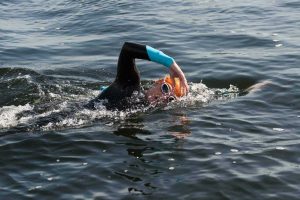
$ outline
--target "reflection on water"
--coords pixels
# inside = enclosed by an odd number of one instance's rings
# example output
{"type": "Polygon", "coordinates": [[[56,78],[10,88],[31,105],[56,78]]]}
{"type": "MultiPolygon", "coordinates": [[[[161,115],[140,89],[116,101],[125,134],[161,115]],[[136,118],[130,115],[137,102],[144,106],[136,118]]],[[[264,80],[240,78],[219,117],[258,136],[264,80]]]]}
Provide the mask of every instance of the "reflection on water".
{"type": "Polygon", "coordinates": [[[190,131],[189,126],[190,122],[187,116],[181,115],[183,116],[176,116],[176,118],[179,118],[175,121],[173,122],[177,123],[176,122],[178,123],[171,126],[167,129],[169,133],[178,139],[183,139],[191,134],[191,129],[190,131]]]}

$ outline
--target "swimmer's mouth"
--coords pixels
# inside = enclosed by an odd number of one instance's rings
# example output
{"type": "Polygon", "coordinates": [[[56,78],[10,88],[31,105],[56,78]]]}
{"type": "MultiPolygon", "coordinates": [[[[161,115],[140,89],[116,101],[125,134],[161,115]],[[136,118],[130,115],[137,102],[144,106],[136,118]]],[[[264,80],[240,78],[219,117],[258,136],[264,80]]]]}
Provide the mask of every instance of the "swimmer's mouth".
{"type": "Polygon", "coordinates": [[[154,105],[154,106],[157,105],[165,105],[176,100],[177,98],[173,96],[157,96],[159,95],[154,96],[148,95],[146,93],[145,97],[146,95],[146,100],[147,104],[154,105]]]}

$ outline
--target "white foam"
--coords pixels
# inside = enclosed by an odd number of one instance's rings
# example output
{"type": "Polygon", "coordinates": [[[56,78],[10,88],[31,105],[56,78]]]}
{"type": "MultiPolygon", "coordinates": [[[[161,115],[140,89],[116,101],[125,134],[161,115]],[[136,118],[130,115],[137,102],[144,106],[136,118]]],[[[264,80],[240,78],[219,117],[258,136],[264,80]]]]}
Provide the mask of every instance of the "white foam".
{"type": "Polygon", "coordinates": [[[197,104],[205,104],[215,100],[220,101],[231,99],[237,97],[239,90],[236,86],[232,85],[227,89],[226,88],[220,89],[209,89],[205,84],[201,83],[192,83],[190,86],[190,90],[188,95],[184,97],[182,97],[179,101],[175,102],[172,102],[170,108],[179,107],[177,106],[186,107],[197,104]],[[175,105],[175,106],[171,106],[173,105],[175,105]]]}
{"type": "Polygon", "coordinates": [[[194,83],[190,85],[190,90],[187,96],[183,97],[178,101],[172,102],[170,108],[176,107],[179,106],[184,107],[188,107],[189,105],[193,105],[197,103],[208,103],[212,98],[214,94],[214,91],[208,89],[207,86],[202,83],[194,83]]]}
{"type": "Polygon", "coordinates": [[[282,128],[273,128],[274,132],[275,131],[281,132],[285,130],[282,128]]]}
{"type": "Polygon", "coordinates": [[[287,148],[282,147],[278,146],[280,147],[277,147],[274,149],[279,150],[285,150],[287,148]]]}
{"type": "Polygon", "coordinates": [[[49,92],[49,96],[53,98],[57,98],[61,97],[61,95],[49,92]]]}
{"type": "MultiPolygon", "coordinates": [[[[47,92],[46,101],[49,97],[51,101],[59,102],[48,109],[44,111],[36,113],[37,109],[33,110],[34,107],[28,104],[21,106],[5,106],[0,109],[0,128],[14,127],[21,123],[33,123],[40,118],[50,116],[51,114],[69,112],[70,106],[74,106],[70,109],[75,111],[69,115],[63,117],[60,121],[50,122],[40,128],[44,130],[50,130],[54,128],[70,127],[86,125],[96,120],[107,118],[115,120],[123,120],[130,115],[141,112],[146,112],[153,107],[145,107],[127,110],[125,111],[107,110],[105,106],[100,103],[96,105],[97,109],[93,110],[84,109],[77,107],[77,103],[86,102],[93,97],[97,96],[100,92],[97,90],[88,90],[81,94],[76,94],[62,95],[62,90],[61,85],[56,85],[59,91],[53,92],[47,92]],[[34,111],[32,112],[28,112],[22,116],[18,116],[18,114],[24,111],[34,111]]],[[[179,107],[188,107],[192,105],[205,104],[213,100],[225,100],[236,97],[231,95],[239,91],[235,86],[231,85],[229,89],[209,89],[204,83],[190,83],[190,90],[189,94],[178,101],[172,102],[163,109],[175,109],[179,107]]],[[[23,78],[32,79],[29,75],[19,76],[23,78]]],[[[106,126],[112,126],[114,123],[107,123],[106,126]]]]}
{"type": "Polygon", "coordinates": [[[7,82],[18,79],[25,79],[30,83],[32,83],[32,77],[30,75],[26,74],[27,75],[21,75],[23,74],[19,73],[18,76],[9,78],[5,78],[6,83],[7,82]]]}
{"type": "Polygon", "coordinates": [[[19,73],[17,77],[14,77],[14,79],[27,79],[31,81],[32,80],[30,75],[26,74],[27,75],[23,75],[19,73]]]}
{"type": "Polygon", "coordinates": [[[27,104],[25,105],[21,105],[17,106],[11,105],[13,106],[5,106],[1,108],[0,109],[0,128],[6,128],[15,126],[19,124],[20,123],[25,123],[27,122],[27,118],[20,118],[16,115],[24,111],[29,111],[33,109],[33,106],[29,105],[31,104],[27,104]]]}
{"type": "MultiPolygon", "coordinates": [[[[19,119],[20,123],[22,119],[22,122],[30,122],[28,121],[33,120],[41,117],[45,117],[50,115],[54,113],[58,113],[63,110],[63,109],[67,107],[68,103],[69,102],[63,101],[65,102],[60,103],[58,108],[56,109],[51,110],[40,114],[35,114],[22,117],[20,121],[19,119]]],[[[50,128],[54,125],[51,122],[44,127],[46,128],[44,129],[49,130],[48,128],[50,128]]]]}
{"type": "MultiPolygon", "coordinates": [[[[50,130],[54,128],[67,127],[81,126],[90,123],[93,121],[98,119],[109,118],[117,120],[121,120],[125,119],[128,115],[130,115],[139,111],[139,110],[118,111],[114,111],[108,110],[103,105],[99,104],[96,110],[80,109],[76,112],[74,113],[70,116],[58,122],[50,122],[46,125],[42,127],[41,128],[41,129],[46,130],[50,130]]],[[[52,113],[57,112],[63,112],[63,108],[61,106],[61,108],[57,110],[53,110],[46,113],[40,114],[32,117],[36,118],[46,116],[52,113]]]]}

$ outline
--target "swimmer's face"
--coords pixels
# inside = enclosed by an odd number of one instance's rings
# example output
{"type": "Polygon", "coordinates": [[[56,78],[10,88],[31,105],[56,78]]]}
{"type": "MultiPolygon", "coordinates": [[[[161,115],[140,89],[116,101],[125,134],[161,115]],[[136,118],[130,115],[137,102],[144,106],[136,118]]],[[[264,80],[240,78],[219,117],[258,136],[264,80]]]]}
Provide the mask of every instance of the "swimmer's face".
{"type": "Polygon", "coordinates": [[[164,104],[166,104],[176,99],[176,97],[173,91],[173,89],[171,85],[165,82],[161,83],[162,82],[156,82],[150,89],[146,91],[146,97],[148,101],[151,105],[164,104]]]}

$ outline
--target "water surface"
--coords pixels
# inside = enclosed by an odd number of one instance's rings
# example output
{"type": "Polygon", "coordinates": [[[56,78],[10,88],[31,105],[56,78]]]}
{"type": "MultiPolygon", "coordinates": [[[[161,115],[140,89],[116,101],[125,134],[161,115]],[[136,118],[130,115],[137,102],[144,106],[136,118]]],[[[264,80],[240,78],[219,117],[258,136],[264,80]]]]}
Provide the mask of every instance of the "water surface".
{"type": "MultiPolygon", "coordinates": [[[[298,199],[300,194],[299,154],[300,150],[299,124],[300,114],[299,48],[300,2],[293,0],[275,1],[226,1],[204,0],[172,1],[166,0],[132,1],[56,0],[44,1],[36,0],[19,2],[11,0],[0,3],[0,159],[0,199],[156,199],[298,199]],[[118,55],[121,47],[126,40],[150,45],[161,50],[175,58],[185,73],[191,87],[191,94],[179,102],[158,109],[139,109],[123,112],[109,111],[103,108],[96,111],[85,110],[81,106],[90,99],[98,95],[100,86],[108,85],[114,80],[118,55]],[[238,94],[250,86],[265,81],[269,81],[265,87],[245,95],[238,94]]],[[[145,86],[169,72],[157,64],[138,60],[137,64],[145,86]]]]}

